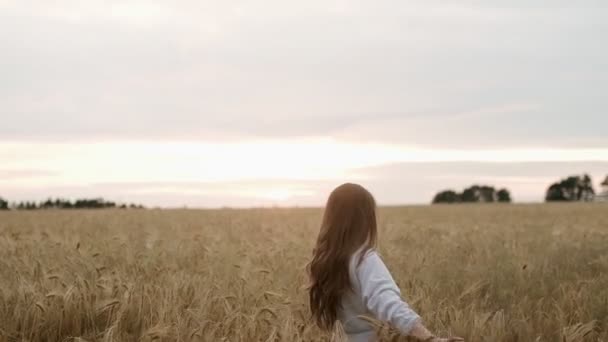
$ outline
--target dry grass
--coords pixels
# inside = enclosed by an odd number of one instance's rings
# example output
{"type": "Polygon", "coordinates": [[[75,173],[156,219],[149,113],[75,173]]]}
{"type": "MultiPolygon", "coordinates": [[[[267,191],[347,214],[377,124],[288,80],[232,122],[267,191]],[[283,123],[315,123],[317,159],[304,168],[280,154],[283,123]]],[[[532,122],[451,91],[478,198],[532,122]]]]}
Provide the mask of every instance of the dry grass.
{"type": "MultiPolygon", "coordinates": [[[[170,211],[52,211],[0,213],[0,341],[329,341],[329,337],[310,324],[305,292],[306,280],[304,271],[318,227],[321,211],[316,209],[269,209],[265,210],[170,211]]],[[[409,302],[435,331],[465,336],[470,341],[608,341],[608,205],[577,204],[573,205],[494,205],[381,208],[381,252],[409,302]]]]}

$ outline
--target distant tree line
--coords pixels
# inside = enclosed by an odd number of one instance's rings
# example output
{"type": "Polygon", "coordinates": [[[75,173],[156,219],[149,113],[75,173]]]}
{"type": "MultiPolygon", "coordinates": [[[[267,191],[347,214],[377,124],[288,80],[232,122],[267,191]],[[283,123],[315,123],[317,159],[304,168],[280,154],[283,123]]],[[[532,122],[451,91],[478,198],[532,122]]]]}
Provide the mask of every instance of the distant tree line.
{"type": "Polygon", "coordinates": [[[472,185],[459,193],[453,190],[443,190],[434,196],[432,203],[469,203],[492,202],[500,202],[509,203],[512,201],[510,193],[507,189],[502,189],[496,190],[494,187],[485,185],[472,185]]]}
{"type": "Polygon", "coordinates": [[[23,210],[50,209],[98,209],[109,208],[132,209],[144,209],[145,207],[140,204],[118,204],[111,201],[107,201],[102,198],[84,199],[77,199],[74,201],[58,198],[54,199],[50,198],[42,202],[26,201],[16,202],[10,203],[6,200],[0,197],[0,210],[10,210],[8,209],[23,210]]]}
{"type": "Polygon", "coordinates": [[[582,176],[574,175],[561,180],[550,185],[546,192],[545,200],[548,202],[555,201],[590,201],[594,199],[595,193],[591,177],[587,174],[583,174],[582,176]]]}
{"type": "MultiPolygon", "coordinates": [[[[569,176],[552,184],[547,188],[545,196],[545,201],[549,202],[558,201],[591,201],[596,198],[591,177],[587,174],[569,176]]],[[[445,190],[436,194],[431,203],[452,203],[475,202],[511,202],[510,192],[506,189],[501,189],[496,191],[493,187],[482,185],[474,185],[459,193],[453,190],[445,190]]],[[[608,175],[603,184],[606,188],[603,194],[597,197],[608,198],[608,175]]]]}

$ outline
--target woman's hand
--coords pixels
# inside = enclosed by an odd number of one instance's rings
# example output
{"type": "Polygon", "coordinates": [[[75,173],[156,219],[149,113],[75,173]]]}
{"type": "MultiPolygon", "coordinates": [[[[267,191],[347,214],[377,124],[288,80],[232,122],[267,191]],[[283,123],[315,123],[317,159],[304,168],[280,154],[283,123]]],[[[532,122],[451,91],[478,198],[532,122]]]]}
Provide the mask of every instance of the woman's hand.
{"type": "Polygon", "coordinates": [[[443,338],[435,337],[429,341],[434,342],[460,342],[464,341],[464,339],[459,337],[453,337],[443,338]]]}
{"type": "Polygon", "coordinates": [[[417,322],[417,324],[411,329],[410,335],[422,341],[435,342],[463,342],[465,339],[458,337],[454,337],[442,338],[434,336],[421,322],[417,322]]]}

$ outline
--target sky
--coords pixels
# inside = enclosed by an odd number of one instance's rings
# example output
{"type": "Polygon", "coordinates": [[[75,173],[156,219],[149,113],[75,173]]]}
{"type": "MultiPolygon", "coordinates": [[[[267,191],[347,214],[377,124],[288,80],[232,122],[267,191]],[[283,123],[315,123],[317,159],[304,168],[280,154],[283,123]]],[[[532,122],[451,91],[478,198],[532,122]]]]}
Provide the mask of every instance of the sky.
{"type": "Polygon", "coordinates": [[[0,196],[13,201],[102,196],[110,200],[142,203],[149,206],[190,207],[322,205],[331,189],[344,182],[358,182],[370,189],[380,204],[427,204],[437,191],[482,184],[508,188],[516,202],[540,202],[548,185],[571,174],[590,173],[597,190],[608,171],[608,43],[608,4],[604,1],[519,0],[509,1],[320,1],[160,1],[0,0],[0,196]]]}

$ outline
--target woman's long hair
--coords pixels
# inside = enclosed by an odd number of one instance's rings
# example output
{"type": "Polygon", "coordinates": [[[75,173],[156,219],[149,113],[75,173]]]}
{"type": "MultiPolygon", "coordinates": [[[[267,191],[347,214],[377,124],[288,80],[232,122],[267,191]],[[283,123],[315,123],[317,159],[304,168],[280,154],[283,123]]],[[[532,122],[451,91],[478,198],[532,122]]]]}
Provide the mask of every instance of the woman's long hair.
{"type": "Polygon", "coordinates": [[[343,295],[352,288],[349,277],[349,262],[354,253],[361,249],[360,259],[369,250],[375,247],[377,238],[376,207],[375,200],[368,190],[357,184],[346,183],[338,187],[331,193],[327,202],[319,234],[313,253],[313,258],[308,267],[311,284],[309,288],[309,303],[313,317],[321,329],[331,330],[334,326],[343,295]]]}

